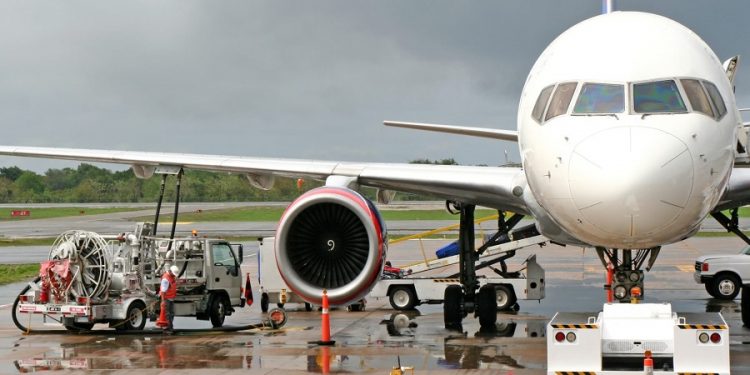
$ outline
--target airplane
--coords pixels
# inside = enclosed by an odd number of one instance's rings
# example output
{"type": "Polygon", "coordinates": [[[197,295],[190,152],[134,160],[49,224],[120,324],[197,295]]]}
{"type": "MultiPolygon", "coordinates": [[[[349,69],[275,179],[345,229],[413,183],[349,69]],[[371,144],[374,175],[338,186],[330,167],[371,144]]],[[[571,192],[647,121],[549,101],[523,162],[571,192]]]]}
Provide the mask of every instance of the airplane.
{"type": "MultiPolygon", "coordinates": [[[[332,305],[342,305],[359,299],[368,292],[382,272],[387,249],[387,229],[374,204],[359,193],[360,187],[376,187],[378,200],[386,203],[395,191],[431,194],[442,198],[460,212],[460,269],[462,286],[447,287],[444,306],[445,326],[459,324],[468,313],[475,312],[483,327],[496,323],[495,291],[477,288],[473,226],[474,206],[479,205],[515,214],[509,220],[500,219],[500,232],[507,233],[525,214],[534,218],[538,231],[555,243],[596,248],[603,264],[612,263],[626,280],[643,280],[643,265],[650,269],[663,245],[681,241],[695,234],[708,214],[738,235],[736,208],[750,202],[750,169],[735,168],[735,160],[746,155],[747,135],[735,98],[733,85],[739,56],[722,63],[703,40],[683,25],[662,16],[639,12],[611,11],[583,21],[564,32],[548,45],[531,69],[520,96],[516,131],[447,125],[386,121],[384,125],[518,142],[522,167],[507,167],[348,162],[169,153],[35,147],[0,146],[3,155],[128,164],[138,178],[148,178],[165,168],[209,170],[244,174],[252,186],[270,190],[276,177],[324,179],[325,186],[308,191],[290,204],[278,224],[275,246],[277,265],[290,289],[310,303],[319,304],[325,289],[332,305]],[[730,218],[720,211],[734,209],[730,218]]],[[[631,290],[618,290],[617,299],[629,299],[631,290]]]]}

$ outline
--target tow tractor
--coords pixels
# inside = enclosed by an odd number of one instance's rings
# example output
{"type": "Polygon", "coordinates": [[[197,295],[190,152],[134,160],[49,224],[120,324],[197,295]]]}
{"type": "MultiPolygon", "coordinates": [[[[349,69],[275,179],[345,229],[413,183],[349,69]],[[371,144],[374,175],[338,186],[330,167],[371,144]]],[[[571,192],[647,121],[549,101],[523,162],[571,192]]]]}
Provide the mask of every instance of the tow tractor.
{"type": "Polygon", "coordinates": [[[598,315],[579,313],[557,313],[547,326],[547,375],[562,374],[644,374],[645,357],[650,355],[653,374],[729,374],[730,369],[729,352],[729,333],[727,324],[720,313],[687,313],[679,315],[673,311],[669,303],[658,304],[652,303],[636,304],[607,303],[598,315]]]}

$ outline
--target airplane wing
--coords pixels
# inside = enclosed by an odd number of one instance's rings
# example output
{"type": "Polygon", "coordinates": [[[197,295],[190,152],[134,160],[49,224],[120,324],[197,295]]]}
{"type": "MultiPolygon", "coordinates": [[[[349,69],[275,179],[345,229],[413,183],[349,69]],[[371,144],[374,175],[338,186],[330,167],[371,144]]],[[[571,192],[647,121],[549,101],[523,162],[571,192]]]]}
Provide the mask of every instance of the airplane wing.
{"type": "Polygon", "coordinates": [[[397,191],[429,194],[447,199],[526,214],[528,210],[521,196],[527,182],[520,167],[492,167],[390,163],[356,163],[325,161],[172,153],[33,147],[0,146],[0,155],[58,159],[131,165],[137,177],[148,178],[160,167],[177,167],[187,169],[230,172],[246,175],[253,186],[267,189],[273,186],[273,176],[296,178],[303,177],[329,181],[336,183],[335,179],[364,186],[397,191]]]}

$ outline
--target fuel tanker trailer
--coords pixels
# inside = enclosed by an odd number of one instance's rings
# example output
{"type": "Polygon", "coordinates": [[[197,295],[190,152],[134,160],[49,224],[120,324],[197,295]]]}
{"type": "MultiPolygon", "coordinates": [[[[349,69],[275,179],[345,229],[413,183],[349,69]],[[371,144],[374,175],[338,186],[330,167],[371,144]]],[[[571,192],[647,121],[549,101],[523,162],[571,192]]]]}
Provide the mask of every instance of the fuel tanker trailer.
{"type": "Polygon", "coordinates": [[[45,322],[58,322],[71,331],[90,330],[96,323],[106,323],[117,330],[142,330],[149,318],[155,319],[160,309],[159,287],[162,275],[173,265],[179,268],[177,279],[178,292],[175,301],[175,316],[187,316],[210,321],[213,327],[222,327],[226,316],[245,305],[240,264],[242,260],[242,245],[234,245],[222,239],[200,238],[194,235],[184,238],[168,238],[154,236],[153,223],[138,223],[133,232],[107,236],[88,231],[73,230],[62,233],[53,243],[47,260],[41,263],[39,276],[21,291],[12,309],[14,324],[24,332],[30,329],[31,315],[41,316],[45,322]]]}

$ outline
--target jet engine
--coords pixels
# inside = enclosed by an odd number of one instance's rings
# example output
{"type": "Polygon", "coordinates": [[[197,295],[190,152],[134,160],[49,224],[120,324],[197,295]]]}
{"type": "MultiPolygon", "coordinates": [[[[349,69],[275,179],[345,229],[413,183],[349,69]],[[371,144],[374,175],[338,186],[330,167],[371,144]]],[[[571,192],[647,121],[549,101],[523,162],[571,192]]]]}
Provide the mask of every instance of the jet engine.
{"type": "Polygon", "coordinates": [[[303,194],[288,207],[282,216],[276,234],[275,251],[277,266],[285,282],[292,292],[312,304],[321,304],[323,290],[327,290],[330,305],[344,305],[360,299],[370,291],[382,272],[387,250],[387,232],[383,221],[373,203],[357,192],[346,188],[334,187],[320,187],[303,194]]]}

